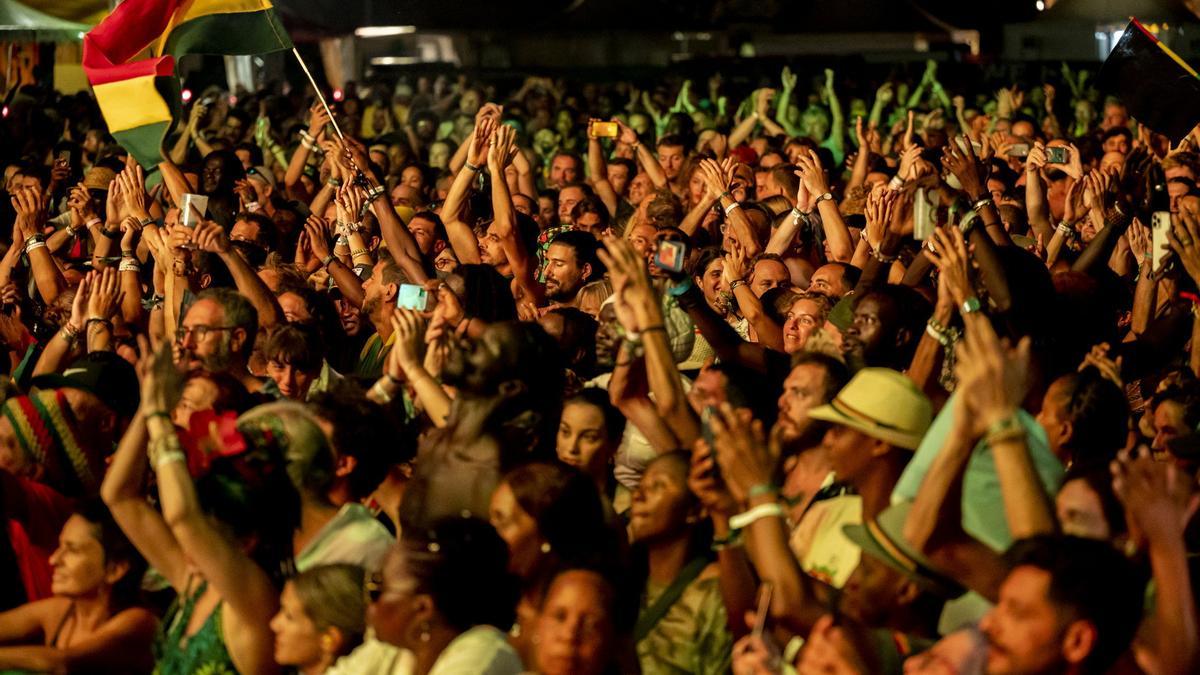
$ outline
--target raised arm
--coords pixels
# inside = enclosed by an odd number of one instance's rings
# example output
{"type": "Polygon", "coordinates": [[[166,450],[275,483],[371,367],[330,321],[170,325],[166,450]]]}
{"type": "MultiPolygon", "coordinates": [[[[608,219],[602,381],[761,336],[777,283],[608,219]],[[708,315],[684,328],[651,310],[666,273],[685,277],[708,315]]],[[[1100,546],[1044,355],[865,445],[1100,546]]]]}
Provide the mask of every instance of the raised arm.
{"type": "Polygon", "coordinates": [[[589,125],[589,133],[587,158],[589,175],[588,179],[596,194],[601,200],[610,214],[615,216],[619,202],[619,198],[607,177],[607,163],[604,156],[603,148],[599,140],[591,134],[592,124],[595,120],[590,120],[589,125]]]}
{"type": "Polygon", "coordinates": [[[67,287],[66,281],[46,246],[44,238],[40,233],[45,219],[45,201],[40,191],[35,188],[18,190],[13,197],[13,203],[17,212],[17,217],[14,227],[14,245],[23,245],[29,260],[37,290],[45,304],[51,304],[67,287]]]}
{"type": "Polygon", "coordinates": [[[755,234],[751,224],[740,205],[733,197],[729,189],[732,183],[734,163],[732,158],[727,158],[719,164],[714,160],[706,159],[701,160],[699,169],[707,189],[711,193],[718,194],[728,225],[728,235],[738,240],[748,256],[756,256],[761,250],[762,246],[755,234]]]}
{"type": "Polygon", "coordinates": [[[619,130],[618,143],[633,148],[638,161],[656,188],[661,188],[667,185],[666,174],[653,151],[642,143],[633,129],[617,118],[612,119],[618,124],[619,130]]]}
{"type": "MultiPolygon", "coordinates": [[[[188,560],[161,514],[148,502],[144,493],[147,465],[146,446],[148,437],[146,424],[147,402],[143,400],[142,407],[138,410],[122,438],[107,470],[101,488],[101,496],[121,529],[153,568],[161,574],[177,593],[185,593],[188,579],[188,560]]],[[[149,343],[139,337],[139,345],[144,349],[143,354],[149,354],[149,343]]],[[[163,410],[150,410],[158,414],[164,414],[163,410]]]]}
{"type": "Polygon", "coordinates": [[[1191,514],[1188,503],[1194,499],[1194,486],[1185,474],[1175,471],[1171,464],[1155,461],[1144,449],[1135,456],[1122,458],[1113,462],[1114,490],[1124,505],[1131,531],[1136,530],[1142,533],[1148,546],[1150,562],[1156,589],[1154,613],[1146,625],[1146,649],[1160,668],[1157,672],[1179,674],[1196,672],[1200,664],[1200,651],[1195,600],[1184,536],[1184,531],[1191,514]]]}
{"type": "Polygon", "coordinates": [[[748,410],[736,410],[725,403],[708,419],[714,438],[713,448],[723,476],[731,494],[745,514],[756,513],[742,529],[746,552],[760,580],[773,585],[773,597],[770,609],[771,616],[791,631],[805,634],[827,610],[827,589],[804,573],[788,542],[789,532],[771,470],[770,454],[761,424],[752,420],[748,410]]]}
{"type": "Polygon", "coordinates": [[[526,294],[540,302],[544,299],[544,287],[536,280],[537,266],[536,260],[518,235],[515,225],[517,214],[509,190],[507,182],[503,179],[508,165],[520,151],[515,142],[516,131],[510,126],[502,124],[495,132],[487,154],[487,165],[492,176],[491,189],[493,212],[493,231],[499,239],[516,281],[524,288],[526,294]]]}
{"type": "Polygon", "coordinates": [[[816,152],[810,149],[808,154],[801,153],[797,158],[798,169],[795,173],[802,179],[809,194],[815,201],[824,229],[829,247],[831,261],[850,262],[855,252],[848,229],[838,207],[837,203],[830,194],[830,184],[816,152]]]}
{"type": "Polygon", "coordinates": [[[660,304],[646,273],[644,258],[638,255],[625,240],[609,237],[604,242],[606,250],[599,252],[609,271],[619,302],[626,302],[637,327],[644,350],[648,380],[660,413],[664,418],[683,447],[689,447],[700,435],[699,424],[688,403],[672,353],[660,304]]]}
{"type": "Polygon", "coordinates": [[[275,665],[271,653],[272,636],[268,624],[278,608],[278,592],[267,573],[252,560],[238,543],[231,540],[213,524],[202,508],[174,427],[165,412],[174,408],[182,386],[169,349],[164,348],[153,354],[152,361],[144,374],[142,399],[149,431],[152,463],[157,477],[162,516],[182,551],[186,551],[187,560],[198,569],[236,620],[237,625],[225,627],[231,634],[230,645],[246,644],[248,640],[262,640],[262,646],[241,650],[231,649],[231,654],[239,661],[239,669],[254,672],[275,672],[275,665]]]}
{"type": "MultiPolygon", "coordinates": [[[[466,202],[473,185],[479,174],[486,166],[488,144],[496,125],[492,118],[483,118],[475,128],[468,142],[468,153],[465,166],[455,177],[444,202],[441,215],[451,247],[460,262],[466,264],[476,264],[480,262],[478,239],[470,226],[461,219],[466,202]]],[[[494,179],[502,181],[503,175],[494,179]]]]}
{"type": "Polygon", "coordinates": [[[239,292],[256,308],[260,329],[269,329],[283,322],[283,312],[275,296],[244,258],[233,248],[225,230],[212,221],[204,221],[195,228],[192,239],[198,249],[219,256],[230,272],[239,292]]]}
{"type": "Polygon", "coordinates": [[[387,196],[386,187],[367,169],[367,149],[355,139],[347,138],[346,153],[356,166],[364,169],[361,174],[367,184],[367,199],[379,225],[380,231],[388,250],[413,283],[424,283],[428,278],[420,251],[414,239],[387,196]]]}
{"type": "MultiPolygon", "coordinates": [[[[663,453],[679,449],[679,442],[650,399],[645,364],[643,358],[637,355],[637,345],[630,341],[622,340],[608,388],[611,403],[641,432],[656,452],[663,453]]],[[[617,308],[623,308],[627,315],[621,322],[622,326],[636,324],[626,303],[621,303],[617,308]]]]}
{"type": "Polygon", "coordinates": [[[1054,232],[1054,226],[1051,222],[1051,216],[1046,195],[1046,187],[1040,170],[1044,167],[1046,158],[1044,145],[1041,141],[1037,141],[1030,150],[1025,167],[1026,204],[1027,218],[1031,229],[1048,243],[1054,232]]]}

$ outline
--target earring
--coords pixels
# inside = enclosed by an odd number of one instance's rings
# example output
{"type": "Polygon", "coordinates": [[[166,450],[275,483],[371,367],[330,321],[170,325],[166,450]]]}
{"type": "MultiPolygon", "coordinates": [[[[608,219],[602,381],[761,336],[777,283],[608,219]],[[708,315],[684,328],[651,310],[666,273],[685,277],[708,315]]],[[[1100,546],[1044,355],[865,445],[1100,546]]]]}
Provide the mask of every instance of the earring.
{"type": "Polygon", "coordinates": [[[543,554],[548,554],[551,550],[551,545],[547,542],[542,542],[540,549],[543,554]]]}
{"type": "Polygon", "coordinates": [[[419,635],[419,640],[423,643],[428,643],[431,639],[430,626],[428,622],[424,622],[421,627],[421,631],[419,635]]]}

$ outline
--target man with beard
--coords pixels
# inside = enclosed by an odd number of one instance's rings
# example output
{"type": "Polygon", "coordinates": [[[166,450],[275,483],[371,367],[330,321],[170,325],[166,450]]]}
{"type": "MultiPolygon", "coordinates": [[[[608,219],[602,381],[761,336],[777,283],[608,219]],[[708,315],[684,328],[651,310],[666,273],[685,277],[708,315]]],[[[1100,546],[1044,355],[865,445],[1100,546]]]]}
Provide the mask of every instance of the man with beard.
{"type": "Polygon", "coordinates": [[[843,351],[848,365],[854,370],[867,366],[880,367],[903,371],[908,368],[925,324],[932,310],[927,301],[915,291],[907,287],[888,285],[874,289],[854,300],[852,324],[844,331],[842,339],[843,351]]]}
{"type": "Polygon", "coordinates": [[[390,259],[385,258],[377,262],[370,277],[363,284],[364,299],[362,309],[375,328],[375,332],[366,341],[361,351],[354,372],[355,376],[370,380],[378,379],[383,374],[383,366],[390,352],[395,339],[394,332],[390,318],[400,286],[409,282],[408,278],[401,267],[390,259]]]}
{"type": "Polygon", "coordinates": [[[188,309],[176,334],[176,361],[185,370],[202,370],[213,373],[226,373],[236,378],[253,394],[262,387],[263,382],[248,371],[248,364],[259,325],[258,316],[252,304],[238,292],[229,288],[213,288],[202,292],[188,309]]]}
{"type": "Polygon", "coordinates": [[[832,469],[827,452],[821,442],[828,425],[809,418],[809,411],[819,406],[828,404],[849,379],[849,374],[844,364],[824,354],[809,352],[794,357],[792,370],[783,383],[783,391],[778,400],[778,414],[772,434],[779,441],[781,452],[780,465],[783,475],[781,493],[792,505],[792,522],[799,522],[807,507],[822,498],[836,495],[842,490],[830,480],[832,469]]]}
{"type": "Polygon", "coordinates": [[[550,245],[546,255],[545,274],[546,297],[551,302],[559,306],[573,307],[577,305],[579,289],[590,280],[602,276],[604,271],[596,253],[598,246],[596,239],[589,233],[577,231],[566,231],[557,235],[550,245]]]}

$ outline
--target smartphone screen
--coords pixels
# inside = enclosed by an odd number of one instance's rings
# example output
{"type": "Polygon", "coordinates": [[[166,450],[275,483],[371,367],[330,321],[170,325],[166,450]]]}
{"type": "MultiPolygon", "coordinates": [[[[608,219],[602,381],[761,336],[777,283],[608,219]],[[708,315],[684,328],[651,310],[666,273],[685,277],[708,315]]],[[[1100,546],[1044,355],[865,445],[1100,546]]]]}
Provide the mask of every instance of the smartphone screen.
{"type": "Polygon", "coordinates": [[[1022,143],[1020,144],[1014,144],[1010,149],[1008,153],[1010,157],[1023,158],[1028,156],[1030,149],[1029,144],[1022,143]]]}
{"type": "Polygon", "coordinates": [[[1046,148],[1047,163],[1052,164],[1064,164],[1068,163],[1068,148],[1060,146],[1046,148]]]}
{"type": "Polygon", "coordinates": [[[411,284],[402,284],[399,289],[397,296],[397,307],[401,309],[405,309],[422,312],[426,311],[428,307],[428,291],[422,286],[411,284]]]}
{"type": "Polygon", "coordinates": [[[589,137],[594,138],[614,138],[618,136],[619,128],[615,122],[606,122],[598,120],[590,120],[588,129],[589,137]]]}
{"type": "Polygon", "coordinates": [[[687,249],[686,243],[677,241],[665,240],[660,242],[654,260],[655,265],[661,269],[677,273],[682,271],[684,266],[687,249]]]}
{"type": "Polygon", "coordinates": [[[1161,270],[1165,257],[1169,255],[1167,234],[1171,227],[1171,216],[1169,211],[1154,211],[1151,219],[1152,241],[1152,271],[1157,272],[1161,270]]]}

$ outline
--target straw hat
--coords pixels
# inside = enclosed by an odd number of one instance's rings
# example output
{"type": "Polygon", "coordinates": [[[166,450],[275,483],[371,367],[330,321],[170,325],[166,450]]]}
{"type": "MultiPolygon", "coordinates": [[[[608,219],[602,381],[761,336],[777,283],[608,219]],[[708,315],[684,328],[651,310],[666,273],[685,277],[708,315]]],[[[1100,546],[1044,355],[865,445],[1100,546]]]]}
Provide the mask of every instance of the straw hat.
{"type": "Polygon", "coordinates": [[[810,418],[842,425],[901,448],[915,450],[932,422],[932,407],[927,397],[903,374],[887,368],[864,368],[858,372],[836,396],[830,404],[809,411],[810,418]]]}
{"type": "Polygon", "coordinates": [[[911,508],[911,502],[899,502],[890,506],[873,519],[865,519],[862,525],[843,525],[844,534],[864,551],[910,579],[923,589],[945,599],[954,599],[966,592],[962,585],[938,571],[930,561],[907,541],[902,534],[905,521],[911,508]]]}
{"type": "Polygon", "coordinates": [[[83,184],[86,189],[108,190],[111,182],[116,178],[115,172],[108,168],[96,166],[91,168],[86,171],[83,177],[83,184]]]}

